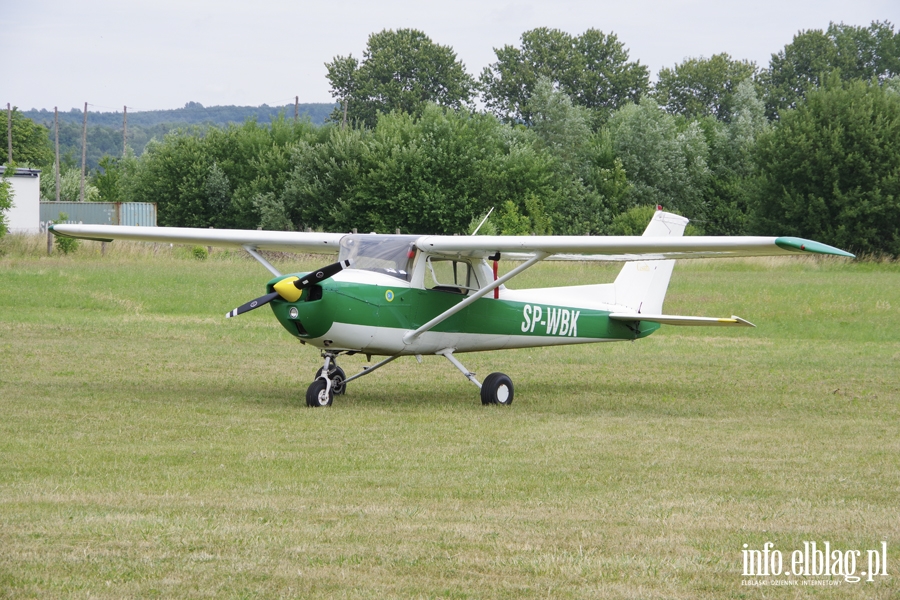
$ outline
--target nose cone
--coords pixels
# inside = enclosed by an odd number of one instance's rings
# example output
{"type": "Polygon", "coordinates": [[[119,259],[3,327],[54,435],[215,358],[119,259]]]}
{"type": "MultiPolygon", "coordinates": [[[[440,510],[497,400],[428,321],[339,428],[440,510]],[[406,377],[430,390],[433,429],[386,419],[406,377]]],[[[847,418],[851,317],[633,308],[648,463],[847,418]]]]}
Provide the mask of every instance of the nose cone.
{"type": "Polygon", "coordinates": [[[295,276],[288,276],[279,281],[272,286],[274,291],[278,293],[280,297],[289,302],[296,302],[301,299],[304,289],[296,287],[295,282],[299,281],[299,278],[295,276]]]}
{"type": "Polygon", "coordinates": [[[277,287],[281,282],[277,282],[272,288],[279,292],[279,297],[272,302],[272,309],[276,317],[284,328],[294,336],[305,340],[323,337],[333,325],[334,320],[329,307],[328,297],[330,293],[318,284],[298,291],[291,282],[286,283],[285,287],[294,288],[296,299],[291,299],[281,292],[277,287]]]}

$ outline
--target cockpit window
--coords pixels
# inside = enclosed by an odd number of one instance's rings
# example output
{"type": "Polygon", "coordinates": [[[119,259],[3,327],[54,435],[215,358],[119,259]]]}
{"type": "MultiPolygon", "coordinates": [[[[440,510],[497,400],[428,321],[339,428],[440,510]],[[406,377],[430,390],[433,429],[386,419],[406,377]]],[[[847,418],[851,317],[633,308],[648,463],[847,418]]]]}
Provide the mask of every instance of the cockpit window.
{"type": "Polygon", "coordinates": [[[384,273],[406,281],[410,280],[413,261],[415,254],[415,248],[414,243],[418,236],[363,234],[352,234],[342,237],[340,244],[339,260],[349,259],[352,263],[352,268],[384,273]]]}
{"type": "Polygon", "coordinates": [[[425,288],[441,291],[465,294],[471,291],[478,291],[479,285],[475,271],[469,261],[464,259],[448,259],[429,256],[426,262],[425,288]]]}

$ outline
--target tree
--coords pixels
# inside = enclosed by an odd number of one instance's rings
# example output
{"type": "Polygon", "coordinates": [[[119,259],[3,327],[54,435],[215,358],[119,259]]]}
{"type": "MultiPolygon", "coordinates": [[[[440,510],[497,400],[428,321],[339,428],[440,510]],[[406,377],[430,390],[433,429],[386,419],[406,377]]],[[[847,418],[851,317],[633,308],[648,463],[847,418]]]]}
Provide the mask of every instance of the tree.
{"type": "Polygon", "coordinates": [[[504,121],[531,123],[532,117],[528,104],[540,78],[545,77],[557,88],[571,97],[574,103],[593,111],[592,121],[595,126],[604,120],[610,112],[628,103],[637,101],[649,88],[648,69],[638,62],[629,62],[627,50],[614,34],[607,35],[595,29],[590,29],[580,36],[573,37],[557,29],[538,28],[522,33],[520,49],[509,45],[494,50],[498,60],[483,71],[479,78],[486,107],[504,121]]]}
{"type": "Polygon", "coordinates": [[[664,68],[659,71],[657,83],[654,87],[654,95],[659,103],[670,113],[693,119],[711,115],[722,121],[730,121],[733,109],[734,95],[739,84],[745,80],[753,78],[756,72],[756,66],[753,62],[733,60],[726,52],[708,58],[691,58],[677,65],[672,69],[664,68]]]}
{"type": "Polygon", "coordinates": [[[123,182],[125,197],[131,200],[150,199],[158,203],[158,223],[169,226],[256,228],[260,222],[263,204],[256,202],[261,194],[280,193],[291,170],[289,159],[293,147],[304,141],[317,139],[322,133],[308,122],[295,122],[280,118],[263,127],[254,121],[225,128],[211,127],[204,129],[180,130],[166,135],[163,140],[149,144],[136,169],[130,164],[123,182]]]}
{"type": "Polygon", "coordinates": [[[211,222],[213,226],[222,226],[227,223],[226,216],[231,203],[231,188],[229,180],[227,176],[214,159],[212,163],[209,167],[204,187],[204,192],[206,196],[206,204],[211,215],[211,222]]]}
{"type": "Polygon", "coordinates": [[[706,217],[705,191],[710,175],[707,162],[709,149],[699,123],[693,122],[679,125],[675,117],[665,112],[648,96],[639,103],[626,106],[614,113],[609,120],[609,130],[615,154],[622,162],[631,187],[628,194],[629,205],[661,205],[680,212],[693,220],[701,221],[706,217]]]}
{"type": "MultiPolygon", "coordinates": [[[[12,140],[13,160],[19,167],[28,166],[42,169],[52,167],[53,163],[53,152],[48,135],[48,130],[44,127],[36,124],[31,120],[24,117],[17,107],[12,107],[12,140]]],[[[5,139],[8,123],[7,111],[3,110],[0,114],[0,130],[4,135],[4,141],[0,146],[0,164],[7,164],[9,161],[7,144],[5,139]]]]}
{"type": "Polygon", "coordinates": [[[635,206],[626,211],[619,214],[615,217],[610,227],[609,235],[622,236],[639,236],[643,234],[657,210],[656,206],[635,206]]]}
{"type": "Polygon", "coordinates": [[[757,96],[755,86],[750,79],[746,79],[737,86],[732,101],[731,119],[727,123],[708,116],[700,120],[709,148],[708,161],[710,172],[705,200],[706,212],[702,227],[707,235],[744,235],[748,232],[750,207],[755,184],[756,165],[754,153],[758,139],[773,127],[766,117],[764,104],[757,96]]]}
{"type": "Polygon", "coordinates": [[[900,76],[895,76],[883,82],[885,89],[890,91],[891,93],[900,94],[900,76]]]}
{"type": "MultiPolygon", "coordinates": [[[[4,176],[0,176],[0,238],[4,237],[8,229],[8,225],[5,213],[12,208],[14,195],[11,182],[9,180],[8,173],[4,172],[4,176]]],[[[14,166],[8,166],[7,169],[14,169],[14,166]]]]}
{"type": "Polygon", "coordinates": [[[104,202],[120,202],[120,186],[121,172],[119,166],[119,158],[106,155],[100,159],[98,168],[91,178],[91,182],[98,190],[100,200],[104,202]]]}
{"type": "Polygon", "coordinates": [[[547,199],[547,209],[554,217],[554,230],[559,234],[604,234],[614,215],[623,210],[628,187],[622,163],[616,159],[605,133],[594,133],[590,126],[591,115],[588,109],[575,105],[567,94],[555,89],[548,78],[543,77],[538,80],[527,107],[532,116],[532,130],[537,138],[537,147],[545,153],[554,171],[554,195],[547,199]]]}
{"type": "Polygon", "coordinates": [[[292,231],[294,227],[287,214],[283,201],[276,198],[274,193],[270,192],[258,194],[253,201],[254,205],[257,209],[260,215],[260,222],[259,227],[264,230],[285,231],[292,231]]]}
{"type": "Polygon", "coordinates": [[[760,75],[766,90],[766,107],[769,118],[775,118],[779,111],[795,107],[812,90],[820,86],[836,71],[844,82],[856,79],[884,81],[900,73],[900,33],[895,34],[891,23],[875,21],[868,27],[860,27],[831,23],[826,31],[818,30],[800,31],[782,51],[772,55],[769,68],[760,75]]]}
{"type": "MultiPolygon", "coordinates": [[[[614,218],[609,230],[609,235],[622,236],[638,236],[642,235],[657,211],[657,206],[635,206],[626,211],[619,214],[614,218]]],[[[692,223],[688,223],[684,231],[683,235],[688,236],[701,235],[701,230],[692,223]]]]}
{"type": "Polygon", "coordinates": [[[339,56],[326,65],[332,94],[342,105],[332,114],[331,121],[342,122],[345,110],[348,120],[374,128],[379,113],[387,113],[396,110],[419,116],[429,102],[458,110],[471,101],[475,82],[465,71],[464,65],[458,61],[451,47],[436,44],[422,32],[414,29],[383,30],[370,36],[361,64],[351,56],[339,56]]]}
{"type": "Polygon", "coordinates": [[[779,125],[760,139],[757,158],[761,175],[755,204],[756,230],[769,236],[774,232],[814,239],[840,247],[866,252],[884,252],[900,256],[900,95],[884,88],[864,81],[842,82],[834,76],[823,88],[809,92],[806,100],[795,109],[782,111],[779,125]]]}
{"type": "Polygon", "coordinates": [[[575,104],[568,95],[555,89],[549,78],[540,77],[526,107],[531,116],[531,127],[544,147],[552,154],[560,159],[565,166],[571,170],[577,169],[577,163],[582,159],[592,133],[590,123],[590,114],[588,110],[575,104]]]}
{"type": "Polygon", "coordinates": [[[540,205],[528,199],[533,195],[543,202],[553,195],[553,170],[547,156],[536,148],[533,131],[503,125],[490,115],[452,110],[431,104],[418,116],[397,112],[381,115],[373,129],[342,129],[334,126],[327,128],[327,137],[318,143],[299,143],[292,156],[293,168],[281,198],[291,220],[299,227],[323,228],[329,230],[394,231],[397,227],[406,232],[450,234],[466,232],[473,217],[485,214],[491,206],[499,210],[508,199],[531,220],[541,222],[540,205]]]}
{"type": "MultiPolygon", "coordinates": [[[[61,170],[60,185],[60,200],[66,202],[76,202],[80,200],[81,180],[81,172],[79,167],[65,167],[61,170]]],[[[41,177],[40,188],[41,200],[46,201],[56,201],[56,183],[55,178],[50,172],[49,176],[41,177]]],[[[92,181],[87,180],[84,187],[84,201],[104,201],[99,189],[92,181]]]]}

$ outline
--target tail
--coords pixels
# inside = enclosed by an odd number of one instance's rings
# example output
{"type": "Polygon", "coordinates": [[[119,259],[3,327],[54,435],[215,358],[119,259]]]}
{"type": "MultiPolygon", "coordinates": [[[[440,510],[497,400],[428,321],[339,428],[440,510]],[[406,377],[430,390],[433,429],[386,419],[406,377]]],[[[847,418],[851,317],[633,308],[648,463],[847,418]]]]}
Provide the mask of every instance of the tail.
{"type": "MultiPolygon", "coordinates": [[[[625,264],[614,282],[616,304],[643,314],[662,314],[663,303],[674,265],[676,260],[655,260],[651,261],[633,261],[625,264]]],[[[647,236],[664,236],[681,237],[689,219],[673,214],[664,212],[659,208],[642,235],[647,236]]]]}

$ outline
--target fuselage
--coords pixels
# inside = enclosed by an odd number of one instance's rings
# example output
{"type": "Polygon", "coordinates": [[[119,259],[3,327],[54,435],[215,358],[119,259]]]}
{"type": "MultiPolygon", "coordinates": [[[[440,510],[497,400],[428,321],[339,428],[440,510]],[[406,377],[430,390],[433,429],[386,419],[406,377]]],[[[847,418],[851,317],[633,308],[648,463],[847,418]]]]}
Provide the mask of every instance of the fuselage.
{"type": "MultiPolygon", "coordinates": [[[[654,322],[625,323],[607,318],[616,308],[568,291],[579,288],[544,288],[533,290],[502,290],[498,299],[491,296],[480,298],[408,343],[404,343],[404,336],[465,299],[470,291],[462,288],[452,290],[418,287],[396,275],[368,270],[347,269],[307,291],[294,303],[279,298],[270,302],[274,314],[289,333],[304,342],[323,349],[356,351],[376,355],[401,355],[430,354],[449,348],[457,352],[466,352],[613,341],[631,340],[647,336],[660,326],[654,322]]],[[[280,278],[268,282],[269,291],[280,278]]]]}

